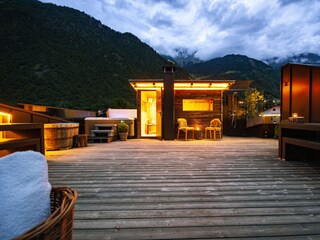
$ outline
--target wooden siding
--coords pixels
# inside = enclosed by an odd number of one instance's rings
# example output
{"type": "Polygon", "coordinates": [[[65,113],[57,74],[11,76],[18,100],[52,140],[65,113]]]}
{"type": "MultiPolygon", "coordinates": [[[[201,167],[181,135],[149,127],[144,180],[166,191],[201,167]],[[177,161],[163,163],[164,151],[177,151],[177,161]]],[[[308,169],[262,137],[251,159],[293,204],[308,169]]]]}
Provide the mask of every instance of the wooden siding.
{"type": "Polygon", "coordinates": [[[222,106],[221,91],[205,91],[203,90],[199,91],[189,90],[191,91],[179,90],[175,90],[175,117],[176,119],[180,118],[184,118],[188,120],[188,125],[198,127],[203,130],[208,126],[209,126],[210,122],[213,118],[218,118],[222,120],[222,106]],[[182,111],[182,103],[183,99],[213,99],[213,111],[182,111]]]}
{"type": "Polygon", "coordinates": [[[320,168],[310,163],[281,161],[277,159],[277,141],[272,139],[244,138],[235,138],[225,137],[220,141],[164,141],[141,139],[135,139],[124,142],[118,141],[107,144],[91,144],[87,147],[60,151],[47,152],[49,167],[49,179],[53,186],[68,186],[78,190],[79,196],[76,205],[74,228],[74,239],[222,239],[320,239],[320,168]]]}
{"type": "Polygon", "coordinates": [[[26,110],[8,105],[0,103],[0,112],[8,113],[12,115],[11,123],[54,123],[67,122],[71,122],[64,119],[47,115],[42,114],[26,110]]]}
{"type": "Polygon", "coordinates": [[[320,106],[320,68],[318,67],[319,68],[314,68],[313,67],[312,72],[311,95],[311,100],[310,98],[311,104],[311,113],[310,122],[319,123],[320,123],[320,112],[319,114],[320,106]]]}
{"type": "Polygon", "coordinates": [[[320,103],[320,96],[319,92],[320,88],[320,66],[293,64],[288,64],[282,67],[281,86],[281,119],[285,120],[292,116],[293,113],[298,113],[299,116],[304,116],[304,123],[320,123],[320,113],[319,109],[320,103]]]}

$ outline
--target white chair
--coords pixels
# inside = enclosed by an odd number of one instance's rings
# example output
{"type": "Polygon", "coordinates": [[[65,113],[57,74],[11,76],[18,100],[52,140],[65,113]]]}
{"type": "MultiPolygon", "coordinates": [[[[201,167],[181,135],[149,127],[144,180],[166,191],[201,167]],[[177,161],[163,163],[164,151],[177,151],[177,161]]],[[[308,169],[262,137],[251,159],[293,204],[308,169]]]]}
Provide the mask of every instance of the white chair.
{"type": "Polygon", "coordinates": [[[179,139],[180,133],[180,131],[184,131],[185,133],[185,140],[189,139],[188,138],[188,131],[192,131],[192,140],[194,140],[194,129],[195,131],[194,127],[188,127],[187,122],[187,120],[183,118],[178,118],[177,123],[178,121],[179,126],[178,127],[177,139],[179,139]]]}
{"type": "Polygon", "coordinates": [[[211,132],[210,133],[210,139],[212,139],[212,130],[214,134],[213,135],[213,139],[216,140],[216,134],[219,133],[219,136],[221,140],[222,138],[222,134],[221,123],[220,119],[216,118],[214,119],[210,122],[210,126],[205,128],[205,139],[207,139],[207,131],[211,132]]]}

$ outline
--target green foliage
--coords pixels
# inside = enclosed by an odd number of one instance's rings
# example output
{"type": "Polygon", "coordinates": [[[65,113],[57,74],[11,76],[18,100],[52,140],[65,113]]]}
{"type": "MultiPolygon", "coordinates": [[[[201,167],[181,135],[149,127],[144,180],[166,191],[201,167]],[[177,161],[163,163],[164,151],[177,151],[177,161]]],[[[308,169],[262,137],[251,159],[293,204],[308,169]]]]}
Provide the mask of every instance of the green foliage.
{"type": "MultiPolygon", "coordinates": [[[[162,66],[167,62],[151,48],[130,33],[119,33],[102,24],[98,21],[82,12],[66,7],[59,7],[53,4],[42,3],[35,0],[2,0],[0,8],[0,98],[5,103],[15,103],[20,102],[44,105],[91,110],[104,109],[108,107],[116,108],[121,107],[134,108],[136,100],[135,92],[127,80],[133,78],[163,78],[162,66]]],[[[188,73],[178,68],[176,76],[188,79],[188,73]]]]}
{"type": "Polygon", "coordinates": [[[127,124],[123,121],[121,121],[118,125],[118,132],[121,133],[127,133],[129,130],[129,125],[127,124]]]}
{"type": "Polygon", "coordinates": [[[244,91],[246,106],[246,115],[249,119],[254,117],[257,116],[258,111],[257,107],[258,103],[263,101],[264,100],[264,96],[255,88],[249,88],[244,91]]]}

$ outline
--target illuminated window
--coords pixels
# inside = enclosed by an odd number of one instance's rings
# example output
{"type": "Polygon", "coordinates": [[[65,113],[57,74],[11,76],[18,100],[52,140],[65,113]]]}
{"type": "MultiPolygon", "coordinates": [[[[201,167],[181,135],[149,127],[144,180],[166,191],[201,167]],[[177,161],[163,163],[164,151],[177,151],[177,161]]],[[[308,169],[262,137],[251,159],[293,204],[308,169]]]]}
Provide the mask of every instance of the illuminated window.
{"type": "MultiPolygon", "coordinates": [[[[11,114],[0,112],[0,124],[3,123],[10,123],[11,121],[11,116],[12,118],[11,114]]],[[[4,132],[0,131],[0,142],[3,137],[4,139],[4,132]]]]}
{"type": "Polygon", "coordinates": [[[0,112],[0,123],[10,123],[11,121],[11,114],[0,112]]]}
{"type": "Polygon", "coordinates": [[[183,111],[213,111],[213,100],[211,99],[183,99],[182,106],[183,111]]]}

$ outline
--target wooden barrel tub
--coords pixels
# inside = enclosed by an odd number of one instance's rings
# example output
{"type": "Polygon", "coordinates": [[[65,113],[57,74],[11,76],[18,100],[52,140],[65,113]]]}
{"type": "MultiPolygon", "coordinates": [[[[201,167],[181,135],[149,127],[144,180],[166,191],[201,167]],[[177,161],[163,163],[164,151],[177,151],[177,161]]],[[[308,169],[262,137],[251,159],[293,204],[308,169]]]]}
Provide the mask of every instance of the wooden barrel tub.
{"type": "Polygon", "coordinates": [[[57,150],[68,149],[72,147],[73,143],[73,137],[77,135],[78,135],[79,129],[79,123],[52,123],[48,124],[44,124],[44,129],[45,149],[48,150],[57,150]]]}

